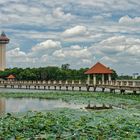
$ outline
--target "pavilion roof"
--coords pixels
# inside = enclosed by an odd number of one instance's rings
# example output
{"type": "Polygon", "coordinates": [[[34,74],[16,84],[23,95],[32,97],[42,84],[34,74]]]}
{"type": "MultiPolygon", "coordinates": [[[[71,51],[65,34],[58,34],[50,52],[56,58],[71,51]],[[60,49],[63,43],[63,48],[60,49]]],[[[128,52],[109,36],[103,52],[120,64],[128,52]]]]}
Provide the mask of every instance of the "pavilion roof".
{"type": "Polygon", "coordinates": [[[8,76],[7,79],[15,79],[15,76],[11,74],[11,75],[8,76]]]}
{"type": "Polygon", "coordinates": [[[85,72],[85,74],[112,74],[113,73],[112,70],[107,67],[99,62],[98,61],[95,65],[85,72]]]}
{"type": "Polygon", "coordinates": [[[0,36],[0,41],[9,41],[9,39],[3,31],[0,36]]]}

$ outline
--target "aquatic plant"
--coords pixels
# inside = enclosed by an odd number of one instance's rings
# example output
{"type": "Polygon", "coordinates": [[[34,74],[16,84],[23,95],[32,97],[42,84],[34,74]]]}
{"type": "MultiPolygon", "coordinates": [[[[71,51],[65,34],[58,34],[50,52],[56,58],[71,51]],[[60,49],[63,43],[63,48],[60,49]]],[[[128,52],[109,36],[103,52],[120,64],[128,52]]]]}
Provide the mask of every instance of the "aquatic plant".
{"type": "Polygon", "coordinates": [[[89,111],[77,109],[66,109],[66,108],[43,112],[29,112],[21,114],[12,114],[8,113],[0,117],[0,139],[5,140],[33,140],[31,139],[40,140],[83,140],[116,140],[129,139],[131,140],[140,139],[140,111],[137,107],[140,103],[140,96],[124,95],[120,95],[105,93],[85,93],[69,92],[57,93],[53,92],[51,93],[9,93],[7,94],[1,92],[0,97],[13,97],[17,98],[22,97],[42,98],[61,99],[71,102],[79,103],[83,104],[83,103],[87,105],[90,100],[90,104],[103,103],[107,104],[109,103],[113,104],[117,106],[122,105],[126,107],[124,109],[120,109],[116,108],[109,110],[93,111],[89,111]]]}
{"type": "Polygon", "coordinates": [[[72,139],[70,140],[77,139],[75,140],[80,139],[82,140],[87,139],[98,139],[102,140],[107,139],[124,139],[122,138],[129,139],[135,139],[140,138],[140,118],[131,114],[131,110],[127,111],[121,111],[123,110],[118,111],[114,110],[113,111],[93,112],[86,112],[77,110],[77,111],[69,109],[60,109],[56,111],[46,112],[29,112],[25,114],[22,116],[18,116],[12,115],[8,113],[8,114],[0,118],[0,133],[1,139],[17,139],[15,140],[29,139],[72,139]]]}

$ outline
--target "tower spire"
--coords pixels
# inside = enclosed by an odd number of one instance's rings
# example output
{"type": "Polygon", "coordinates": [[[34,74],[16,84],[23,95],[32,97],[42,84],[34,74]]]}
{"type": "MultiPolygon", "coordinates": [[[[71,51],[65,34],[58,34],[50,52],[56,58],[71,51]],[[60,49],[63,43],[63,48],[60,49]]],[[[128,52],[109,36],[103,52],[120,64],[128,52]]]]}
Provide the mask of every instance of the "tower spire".
{"type": "Polygon", "coordinates": [[[4,31],[2,31],[1,35],[2,37],[6,37],[6,35],[4,31]]]}

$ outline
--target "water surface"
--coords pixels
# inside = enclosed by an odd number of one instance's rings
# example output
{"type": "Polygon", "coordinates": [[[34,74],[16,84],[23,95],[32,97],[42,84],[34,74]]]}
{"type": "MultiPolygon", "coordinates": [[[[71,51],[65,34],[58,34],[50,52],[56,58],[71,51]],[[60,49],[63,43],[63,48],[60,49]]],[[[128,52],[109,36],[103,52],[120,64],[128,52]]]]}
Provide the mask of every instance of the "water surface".
{"type": "Polygon", "coordinates": [[[0,98],[0,114],[6,113],[17,112],[35,111],[52,110],[52,109],[63,108],[68,108],[79,109],[83,106],[82,105],[78,105],[73,103],[69,103],[64,101],[60,99],[59,100],[47,99],[30,98],[0,98]]]}

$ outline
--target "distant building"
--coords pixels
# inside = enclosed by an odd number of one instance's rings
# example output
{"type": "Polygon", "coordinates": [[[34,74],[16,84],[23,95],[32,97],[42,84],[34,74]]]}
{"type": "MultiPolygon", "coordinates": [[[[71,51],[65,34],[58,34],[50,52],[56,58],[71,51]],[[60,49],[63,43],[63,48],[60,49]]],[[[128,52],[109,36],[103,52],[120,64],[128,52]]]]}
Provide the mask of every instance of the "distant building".
{"type": "Polygon", "coordinates": [[[4,32],[2,32],[0,36],[0,71],[4,71],[6,67],[6,44],[10,43],[9,42],[9,37],[8,39],[4,32]]]}

